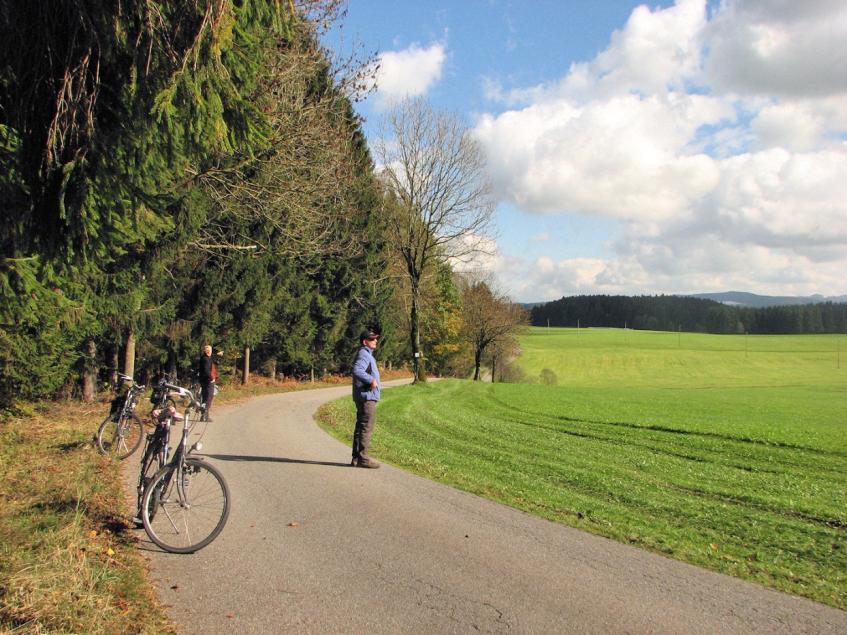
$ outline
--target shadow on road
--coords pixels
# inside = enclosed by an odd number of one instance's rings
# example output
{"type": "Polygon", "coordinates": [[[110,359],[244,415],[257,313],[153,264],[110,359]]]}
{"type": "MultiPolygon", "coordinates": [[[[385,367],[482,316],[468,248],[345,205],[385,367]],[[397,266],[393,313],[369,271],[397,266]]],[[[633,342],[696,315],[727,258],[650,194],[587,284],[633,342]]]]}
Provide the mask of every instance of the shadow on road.
{"type": "Polygon", "coordinates": [[[318,461],[280,457],[256,456],[218,454],[217,454],[199,454],[202,456],[217,460],[228,461],[246,461],[269,462],[314,465],[342,467],[350,467],[350,463],[334,462],[318,461]]]}

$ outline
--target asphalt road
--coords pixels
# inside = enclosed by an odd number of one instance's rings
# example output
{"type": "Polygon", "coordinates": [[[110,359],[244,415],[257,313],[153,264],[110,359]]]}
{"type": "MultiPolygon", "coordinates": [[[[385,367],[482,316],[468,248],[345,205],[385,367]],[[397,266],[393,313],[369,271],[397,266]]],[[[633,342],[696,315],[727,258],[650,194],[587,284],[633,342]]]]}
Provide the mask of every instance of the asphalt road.
{"type": "MultiPolygon", "coordinates": [[[[312,414],[322,402],[350,393],[347,387],[259,397],[240,405],[218,408],[205,436],[203,454],[224,472],[233,496],[229,522],[215,542],[191,556],[162,553],[138,530],[159,594],[170,615],[185,633],[456,633],[479,632],[555,633],[816,633],[847,633],[847,613],[727,577],[555,524],[428,481],[386,465],[380,470],[349,468],[350,450],[316,427],[312,414]]],[[[135,469],[139,455],[132,456],[128,472],[135,469]]]]}

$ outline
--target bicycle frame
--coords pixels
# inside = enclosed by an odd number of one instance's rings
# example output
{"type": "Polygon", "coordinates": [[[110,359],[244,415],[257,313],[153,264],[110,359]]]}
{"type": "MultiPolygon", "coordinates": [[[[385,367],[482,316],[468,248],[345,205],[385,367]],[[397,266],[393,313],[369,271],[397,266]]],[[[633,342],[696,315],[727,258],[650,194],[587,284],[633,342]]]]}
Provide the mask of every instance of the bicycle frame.
{"type": "Polygon", "coordinates": [[[118,375],[121,381],[132,382],[124,398],[122,407],[116,410],[111,419],[117,423],[122,418],[128,418],[132,416],[137,406],[139,398],[146,387],[142,384],[137,384],[132,377],[119,373],[118,375]]]}
{"type": "Polygon", "coordinates": [[[165,384],[171,395],[175,395],[188,402],[186,407],[182,416],[184,423],[182,435],[181,439],[175,450],[172,461],[182,460],[185,456],[195,449],[200,449],[199,441],[190,447],[187,445],[188,436],[200,420],[191,417],[195,412],[202,415],[205,410],[205,404],[200,403],[197,393],[193,390],[170,384],[165,384]]]}
{"type": "MultiPolygon", "coordinates": [[[[148,469],[152,461],[157,460],[157,466],[150,477],[169,462],[170,448],[170,431],[173,420],[172,416],[158,421],[154,416],[154,430],[146,434],[144,447],[141,460],[139,478],[137,488],[137,509],[136,518],[140,518],[140,513],[142,501],[147,484],[148,469]]],[[[151,416],[157,409],[162,410],[169,395],[168,390],[172,386],[166,382],[167,374],[160,379],[158,388],[162,390],[161,403],[155,404],[151,416]]]]}
{"type": "MultiPolygon", "coordinates": [[[[178,386],[165,383],[163,387],[171,391],[169,395],[176,395],[188,401],[187,406],[182,417],[184,423],[180,441],[174,449],[172,456],[168,459],[170,424],[166,424],[163,443],[165,454],[165,461],[160,463],[160,466],[175,465],[176,469],[172,471],[163,489],[167,489],[170,484],[170,479],[177,477],[176,489],[181,507],[190,508],[185,489],[184,471],[186,458],[193,450],[202,448],[199,440],[188,447],[188,437],[198,422],[197,418],[192,421],[192,415],[195,411],[201,414],[205,411],[205,405],[200,403],[194,391],[178,386]]],[[[141,506],[140,502],[143,495],[143,490],[140,482],[144,480],[143,464],[139,487],[139,510],[141,506]]],[[[172,525],[173,520],[168,518],[172,525]]]]}
{"type": "Polygon", "coordinates": [[[157,424],[153,432],[146,433],[144,447],[141,460],[139,478],[137,488],[137,512],[136,517],[140,518],[141,503],[147,484],[147,479],[146,477],[150,463],[157,459],[157,467],[153,474],[160,468],[168,463],[170,444],[170,424],[157,424]]]}

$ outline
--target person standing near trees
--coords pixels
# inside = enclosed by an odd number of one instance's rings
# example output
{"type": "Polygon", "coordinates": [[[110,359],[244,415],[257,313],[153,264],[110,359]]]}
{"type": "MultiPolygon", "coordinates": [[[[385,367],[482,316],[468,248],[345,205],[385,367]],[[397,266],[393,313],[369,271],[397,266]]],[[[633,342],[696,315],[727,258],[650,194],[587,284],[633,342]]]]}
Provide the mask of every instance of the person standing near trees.
{"type": "Polygon", "coordinates": [[[201,398],[206,407],[204,415],[204,421],[213,421],[210,417],[211,406],[215,393],[217,374],[217,363],[222,355],[222,351],[217,351],[217,354],[213,356],[212,351],[212,346],[208,343],[203,346],[202,353],[197,364],[197,370],[198,378],[201,388],[201,398]]]}
{"type": "Polygon", "coordinates": [[[361,346],[354,361],[352,369],[352,381],[353,387],[352,394],[356,407],[356,423],[353,437],[351,466],[374,469],[380,467],[379,463],[375,462],[367,455],[376,419],[376,404],[380,398],[380,375],[373,352],[377,346],[379,338],[379,334],[371,330],[366,330],[360,337],[361,346]]]}

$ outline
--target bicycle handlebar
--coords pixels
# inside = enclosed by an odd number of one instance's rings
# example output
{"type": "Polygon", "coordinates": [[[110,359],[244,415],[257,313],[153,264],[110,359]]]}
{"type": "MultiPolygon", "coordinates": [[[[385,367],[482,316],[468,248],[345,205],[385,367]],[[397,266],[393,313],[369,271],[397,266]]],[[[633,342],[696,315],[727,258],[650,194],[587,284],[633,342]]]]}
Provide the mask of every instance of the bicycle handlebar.
{"type": "Polygon", "coordinates": [[[189,389],[176,385],[168,383],[163,383],[164,387],[169,390],[177,393],[180,397],[190,399],[190,407],[198,407],[201,405],[197,400],[193,392],[189,389]]]}
{"type": "Polygon", "coordinates": [[[144,384],[140,384],[136,383],[132,376],[127,375],[123,373],[117,372],[118,380],[125,382],[132,382],[132,388],[136,390],[140,391],[144,390],[146,386],[144,384]]]}

